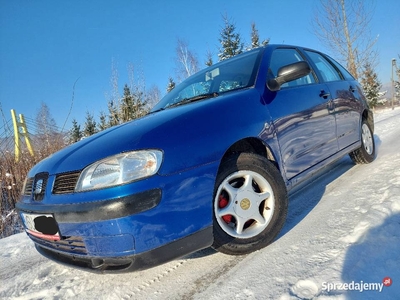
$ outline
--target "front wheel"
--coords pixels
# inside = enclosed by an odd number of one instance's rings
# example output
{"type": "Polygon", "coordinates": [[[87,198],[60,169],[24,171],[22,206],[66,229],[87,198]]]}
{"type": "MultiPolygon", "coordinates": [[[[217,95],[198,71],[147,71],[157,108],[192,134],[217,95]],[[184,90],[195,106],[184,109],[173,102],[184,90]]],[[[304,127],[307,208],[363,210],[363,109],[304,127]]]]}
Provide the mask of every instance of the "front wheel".
{"type": "Polygon", "coordinates": [[[281,230],[286,218],[288,202],[286,188],[280,173],[274,165],[264,157],[249,153],[243,153],[233,156],[222,163],[216,182],[214,194],[214,242],[213,246],[216,250],[227,254],[236,255],[246,254],[262,248],[271,243],[281,230]]]}
{"type": "Polygon", "coordinates": [[[372,131],[371,131],[370,127],[367,122],[363,119],[361,126],[361,147],[350,153],[349,155],[353,162],[357,164],[366,164],[372,162],[375,158],[375,144],[372,131]]]}

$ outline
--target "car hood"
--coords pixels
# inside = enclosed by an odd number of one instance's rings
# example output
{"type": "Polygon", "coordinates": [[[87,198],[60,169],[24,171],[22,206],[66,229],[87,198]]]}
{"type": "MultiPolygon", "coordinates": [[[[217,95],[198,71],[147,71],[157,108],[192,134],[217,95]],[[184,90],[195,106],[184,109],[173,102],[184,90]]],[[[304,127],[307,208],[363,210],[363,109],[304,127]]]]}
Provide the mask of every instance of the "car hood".
{"type": "Polygon", "coordinates": [[[144,149],[161,149],[164,153],[164,159],[159,174],[168,174],[181,171],[199,165],[219,160],[231,143],[237,140],[239,135],[243,135],[244,128],[256,135],[260,132],[260,125],[255,118],[256,112],[252,110],[250,105],[247,110],[243,110],[243,102],[253,101],[261,96],[253,89],[248,89],[231,94],[222,95],[216,98],[204,100],[150,114],[139,119],[106,130],[71,145],[52,155],[35,166],[30,172],[30,177],[41,172],[47,172],[51,175],[55,174],[82,170],[87,166],[101,159],[123,152],[144,149]],[[255,129],[248,121],[254,120],[255,129]]]}
{"type": "MultiPolygon", "coordinates": [[[[33,167],[30,173],[48,172],[50,175],[54,174],[81,170],[93,163],[104,158],[123,152],[134,150],[155,148],[162,149],[162,145],[158,140],[158,135],[163,131],[159,128],[176,117],[177,110],[170,110],[172,111],[150,114],[139,119],[117,126],[105,130],[75,143],[53,154],[33,167]],[[154,137],[151,139],[147,138],[150,136],[154,137]]],[[[162,134],[167,134],[167,131],[162,134]]]]}

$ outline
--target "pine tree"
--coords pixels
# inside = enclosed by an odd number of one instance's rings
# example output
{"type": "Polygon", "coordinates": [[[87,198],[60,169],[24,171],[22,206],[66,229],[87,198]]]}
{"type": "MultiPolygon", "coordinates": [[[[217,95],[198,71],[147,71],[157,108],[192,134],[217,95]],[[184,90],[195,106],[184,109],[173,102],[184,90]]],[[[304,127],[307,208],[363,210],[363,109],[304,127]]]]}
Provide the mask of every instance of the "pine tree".
{"type": "Polygon", "coordinates": [[[168,93],[174,89],[175,87],[175,83],[172,77],[169,77],[169,80],[168,85],[166,89],[167,93],[168,93]]]}
{"type": "Polygon", "coordinates": [[[380,99],[380,95],[379,93],[382,86],[375,71],[373,69],[370,63],[369,62],[364,65],[363,72],[361,80],[362,88],[363,86],[364,93],[368,101],[370,107],[374,108],[378,103],[379,97],[380,99]]]}
{"type": "Polygon", "coordinates": [[[119,119],[122,123],[132,120],[135,118],[135,109],[136,109],[134,101],[134,97],[132,94],[130,89],[127,84],[125,84],[124,89],[123,96],[121,100],[120,108],[119,119]]]}
{"type": "Polygon", "coordinates": [[[207,65],[208,67],[213,65],[213,61],[212,54],[209,50],[207,53],[207,58],[205,63],[206,67],[207,65]]]}
{"type": "Polygon", "coordinates": [[[224,16],[224,27],[220,33],[221,37],[219,40],[221,45],[218,56],[220,61],[230,58],[243,52],[243,44],[241,40],[240,34],[236,32],[236,26],[229,20],[227,16],[224,16]]]}
{"type": "MultiPolygon", "coordinates": [[[[398,81],[394,81],[395,92],[394,99],[400,102],[400,82],[398,81]]],[[[395,65],[397,77],[400,81],[400,68],[395,65]]],[[[400,56],[399,54],[399,58],[400,60],[400,56]]]]}
{"type": "Polygon", "coordinates": [[[262,41],[260,45],[258,29],[256,28],[256,24],[253,22],[251,25],[251,45],[246,49],[249,50],[263,46],[267,45],[269,42],[269,38],[262,41]]]}
{"type": "Polygon", "coordinates": [[[111,127],[119,124],[119,118],[118,107],[113,100],[110,100],[108,103],[109,116],[108,127],[111,127]]]}
{"type": "Polygon", "coordinates": [[[268,38],[264,40],[263,40],[261,44],[262,46],[266,46],[268,43],[269,45],[270,39],[268,38]]]}
{"type": "Polygon", "coordinates": [[[250,49],[252,49],[256,48],[260,46],[259,41],[259,35],[258,31],[254,22],[251,25],[251,44],[250,49]]]}
{"type": "Polygon", "coordinates": [[[76,120],[77,119],[73,119],[72,124],[72,129],[70,130],[70,134],[69,139],[70,143],[74,143],[80,140],[81,140],[82,136],[82,132],[81,131],[80,126],[76,120]]]}
{"type": "Polygon", "coordinates": [[[107,122],[107,117],[105,113],[103,112],[100,113],[100,114],[98,126],[98,131],[102,131],[108,128],[109,126],[109,124],[107,122]]]}
{"type": "Polygon", "coordinates": [[[133,109],[132,118],[128,121],[133,120],[139,118],[147,114],[149,110],[147,103],[147,99],[144,90],[138,86],[135,86],[133,92],[132,91],[133,103],[133,109]]]}
{"type": "Polygon", "coordinates": [[[130,121],[141,117],[147,114],[149,110],[148,103],[148,99],[145,92],[138,86],[134,86],[132,90],[126,83],[124,86],[123,96],[117,103],[111,100],[108,104],[109,113],[108,118],[108,124],[106,124],[104,120],[105,116],[101,116],[102,118],[100,121],[101,128],[106,128],[110,127],[130,121]]]}
{"type": "Polygon", "coordinates": [[[84,137],[87,137],[92,135],[96,133],[97,131],[96,126],[96,122],[92,114],[88,112],[86,112],[86,117],[85,126],[83,132],[84,137]]]}

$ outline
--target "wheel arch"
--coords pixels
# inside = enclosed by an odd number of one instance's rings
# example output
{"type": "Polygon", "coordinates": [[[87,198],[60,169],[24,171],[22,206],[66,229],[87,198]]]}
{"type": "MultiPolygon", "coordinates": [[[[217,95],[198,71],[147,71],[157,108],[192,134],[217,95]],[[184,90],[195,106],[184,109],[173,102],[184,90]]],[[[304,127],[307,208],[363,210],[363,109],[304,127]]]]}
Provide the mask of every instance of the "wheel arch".
{"type": "Polygon", "coordinates": [[[366,121],[370,127],[371,130],[373,134],[374,132],[374,121],[373,112],[371,110],[365,109],[364,110],[362,113],[361,120],[362,123],[362,120],[366,120],[366,121]]]}
{"type": "Polygon", "coordinates": [[[227,159],[231,156],[235,154],[242,153],[252,153],[257,154],[266,158],[273,163],[273,164],[280,172],[280,167],[274,154],[269,145],[264,143],[261,139],[253,137],[249,137],[240,140],[231,145],[226,151],[222,157],[220,165],[227,159]]]}

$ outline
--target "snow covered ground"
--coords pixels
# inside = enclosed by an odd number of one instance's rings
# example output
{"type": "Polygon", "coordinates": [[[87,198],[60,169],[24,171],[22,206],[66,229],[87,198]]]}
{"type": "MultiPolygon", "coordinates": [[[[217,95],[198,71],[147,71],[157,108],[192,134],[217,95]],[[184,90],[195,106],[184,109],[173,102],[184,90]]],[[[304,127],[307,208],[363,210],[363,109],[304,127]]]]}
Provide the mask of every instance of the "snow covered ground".
{"type": "Polygon", "coordinates": [[[355,166],[347,156],[333,165],[328,172],[313,183],[290,197],[288,221],[278,239],[271,246],[246,256],[236,257],[220,254],[208,248],[191,255],[145,271],[115,275],[98,275],[66,267],[50,261],[39,255],[25,233],[19,234],[0,240],[0,299],[227,299],[400,299],[400,108],[381,111],[375,114],[375,139],[378,152],[377,159],[372,164],[355,166]]]}

